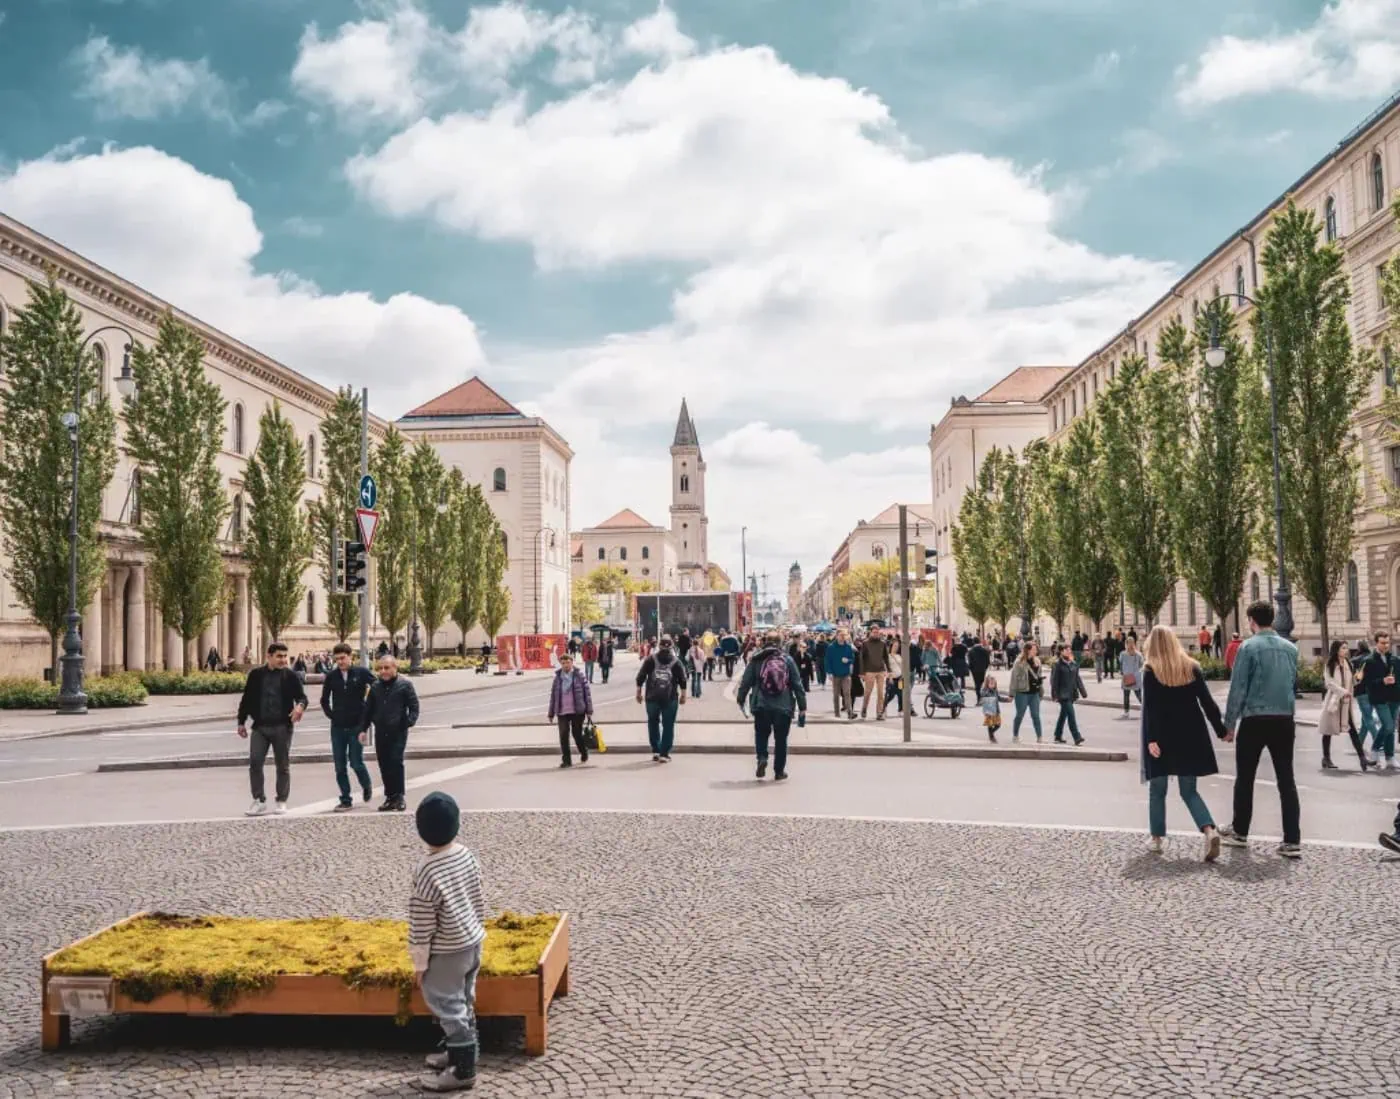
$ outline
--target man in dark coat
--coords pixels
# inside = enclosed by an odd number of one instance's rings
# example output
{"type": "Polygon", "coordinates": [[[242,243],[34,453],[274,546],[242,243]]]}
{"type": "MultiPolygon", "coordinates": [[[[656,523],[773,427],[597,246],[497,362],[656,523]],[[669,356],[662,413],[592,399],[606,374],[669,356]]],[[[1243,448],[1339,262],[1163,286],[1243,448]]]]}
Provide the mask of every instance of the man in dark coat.
{"type": "Polygon", "coordinates": [[[385,796],[379,811],[405,811],[404,752],[409,731],[419,720],[419,701],[412,683],[408,678],[398,674],[397,659],[387,654],[378,661],[378,677],[370,690],[361,726],[360,738],[362,743],[367,743],[369,726],[375,727],[376,748],[385,796]]]}
{"type": "Polygon", "coordinates": [[[980,696],[983,681],[991,662],[991,653],[983,639],[979,637],[972,646],[968,653],[967,660],[969,670],[974,682],[974,693],[980,696]]]}
{"type": "Polygon", "coordinates": [[[264,764],[269,747],[273,751],[276,771],[276,796],[274,812],[284,814],[290,791],[290,749],[294,724],[299,722],[307,706],[307,697],[301,680],[288,666],[288,650],[284,643],[275,640],[268,647],[266,665],[249,671],[238,710],[238,736],[249,740],[249,765],[252,800],[247,816],[258,816],[267,812],[264,779],[264,764]],[[252,720],[251,738],[247,725],[252,720]]]}

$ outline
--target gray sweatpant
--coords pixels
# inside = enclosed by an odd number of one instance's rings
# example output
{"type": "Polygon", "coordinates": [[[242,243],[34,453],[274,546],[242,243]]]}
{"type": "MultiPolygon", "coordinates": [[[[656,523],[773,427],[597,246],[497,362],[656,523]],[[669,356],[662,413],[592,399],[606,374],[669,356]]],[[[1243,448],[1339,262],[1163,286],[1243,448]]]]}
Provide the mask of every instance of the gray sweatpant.
{"type": "Polygon", "coordinates": [[[444,1031],[448,1047],[474,1046],[477,1040],[474,1005],[476,981],[481,961],[481,943],[461,951],[431,954],[427,970],[423,974],[421,986],[424,1001],[435,1016],[444,1031]]]}
{"type": "Polygon", "coordinates": [[[250,734],[249,745],[250,786],[253,799],[260,801],[265,800],[264,764],[270,746],[274,755],[276,778],[276,801],[287,802],[290,792],[290,751],[293,729],[290,724],[275,726],[254,726],[250,734]]]}

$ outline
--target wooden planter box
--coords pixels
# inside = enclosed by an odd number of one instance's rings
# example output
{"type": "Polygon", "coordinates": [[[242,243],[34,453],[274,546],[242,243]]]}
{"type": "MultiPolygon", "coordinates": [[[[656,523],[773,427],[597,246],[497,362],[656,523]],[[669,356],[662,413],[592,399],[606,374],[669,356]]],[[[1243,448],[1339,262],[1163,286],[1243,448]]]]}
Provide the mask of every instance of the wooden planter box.
{"type": "MultiPolygon", "coordinates": [[[[52,975],[49,964],[59,950],[42,959],[42,1048],[47,1052],[65,1047],[70,1039],[70,1018],[117,1014],[215,1015],[232,1014],[337,1016],[342,1015],[395,1017],[399,1012],[399,990],[392,987],[354,989],[335,976],[286,974],[278,977],[268,991],[243,994],[225,1010],[216,1009],[202,998],[177,991],[164,994],[149,1002],[139,1002],[121,991],[112,977],[52,975]]],[[[545,1054],[547,1045],[547,1012],[553,998],[566,996],[569,988],[569,914],[561,915],[535,973],[523,976],[478,976],[475,1008],[477,1017],[522,1017],[525,1025],[525,1052],[533,1057],[545,1054]]],[[[410,1015],[432,1015],[416,988],[409,1002],[410,1015]]],[[[149,914],[139,913],[78,941],[83,942],[149,914]]]]}

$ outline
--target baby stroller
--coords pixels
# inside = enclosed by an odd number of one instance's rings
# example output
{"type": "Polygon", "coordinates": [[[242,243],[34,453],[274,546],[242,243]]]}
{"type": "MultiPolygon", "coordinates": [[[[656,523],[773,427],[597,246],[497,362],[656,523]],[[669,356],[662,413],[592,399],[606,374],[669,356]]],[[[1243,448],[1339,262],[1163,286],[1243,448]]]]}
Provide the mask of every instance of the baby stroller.
{"type": "Polygon", "coordinates": [[[929,668],[929,689],[924,700],[924,715],[929,718],[933,718],[938,707],[949,709],[951,718],[958,718],[964,706],[964,696],[954,675],[945,664],[941,664],[936,668],[929,668]]]}

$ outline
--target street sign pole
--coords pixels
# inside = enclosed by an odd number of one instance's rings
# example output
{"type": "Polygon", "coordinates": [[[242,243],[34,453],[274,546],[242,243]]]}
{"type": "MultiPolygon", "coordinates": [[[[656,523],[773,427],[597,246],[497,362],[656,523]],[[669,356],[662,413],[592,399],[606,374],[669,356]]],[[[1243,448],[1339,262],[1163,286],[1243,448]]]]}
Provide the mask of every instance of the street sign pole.
{"type": "Polygon", "coordinates": [[[907,506],[902,503],[899,507],[899,561],[901,620],[900,625],[902,669],[904,681],[902,716],[903,742],[910,743],[912,738],[912,698],[914,677],[910,662],[910,640],[909,619],[910,609],[909,586],[907,574],[908,560],[908,535],[907,506]]]}
{"type": "MultiPolygon", "coordinates": [[[[362,666],[366,668],[370,667],[369,644],[369,628],[370,592],[368,582],[359,594],[359,615],[360,649],[362,666]]],[[[369,476],[368,461],[369,452],[368,443],[368,389],[364,387],[361,394],[361,437],[360,441],[361,473],[362,478],[369,476]]]]}

